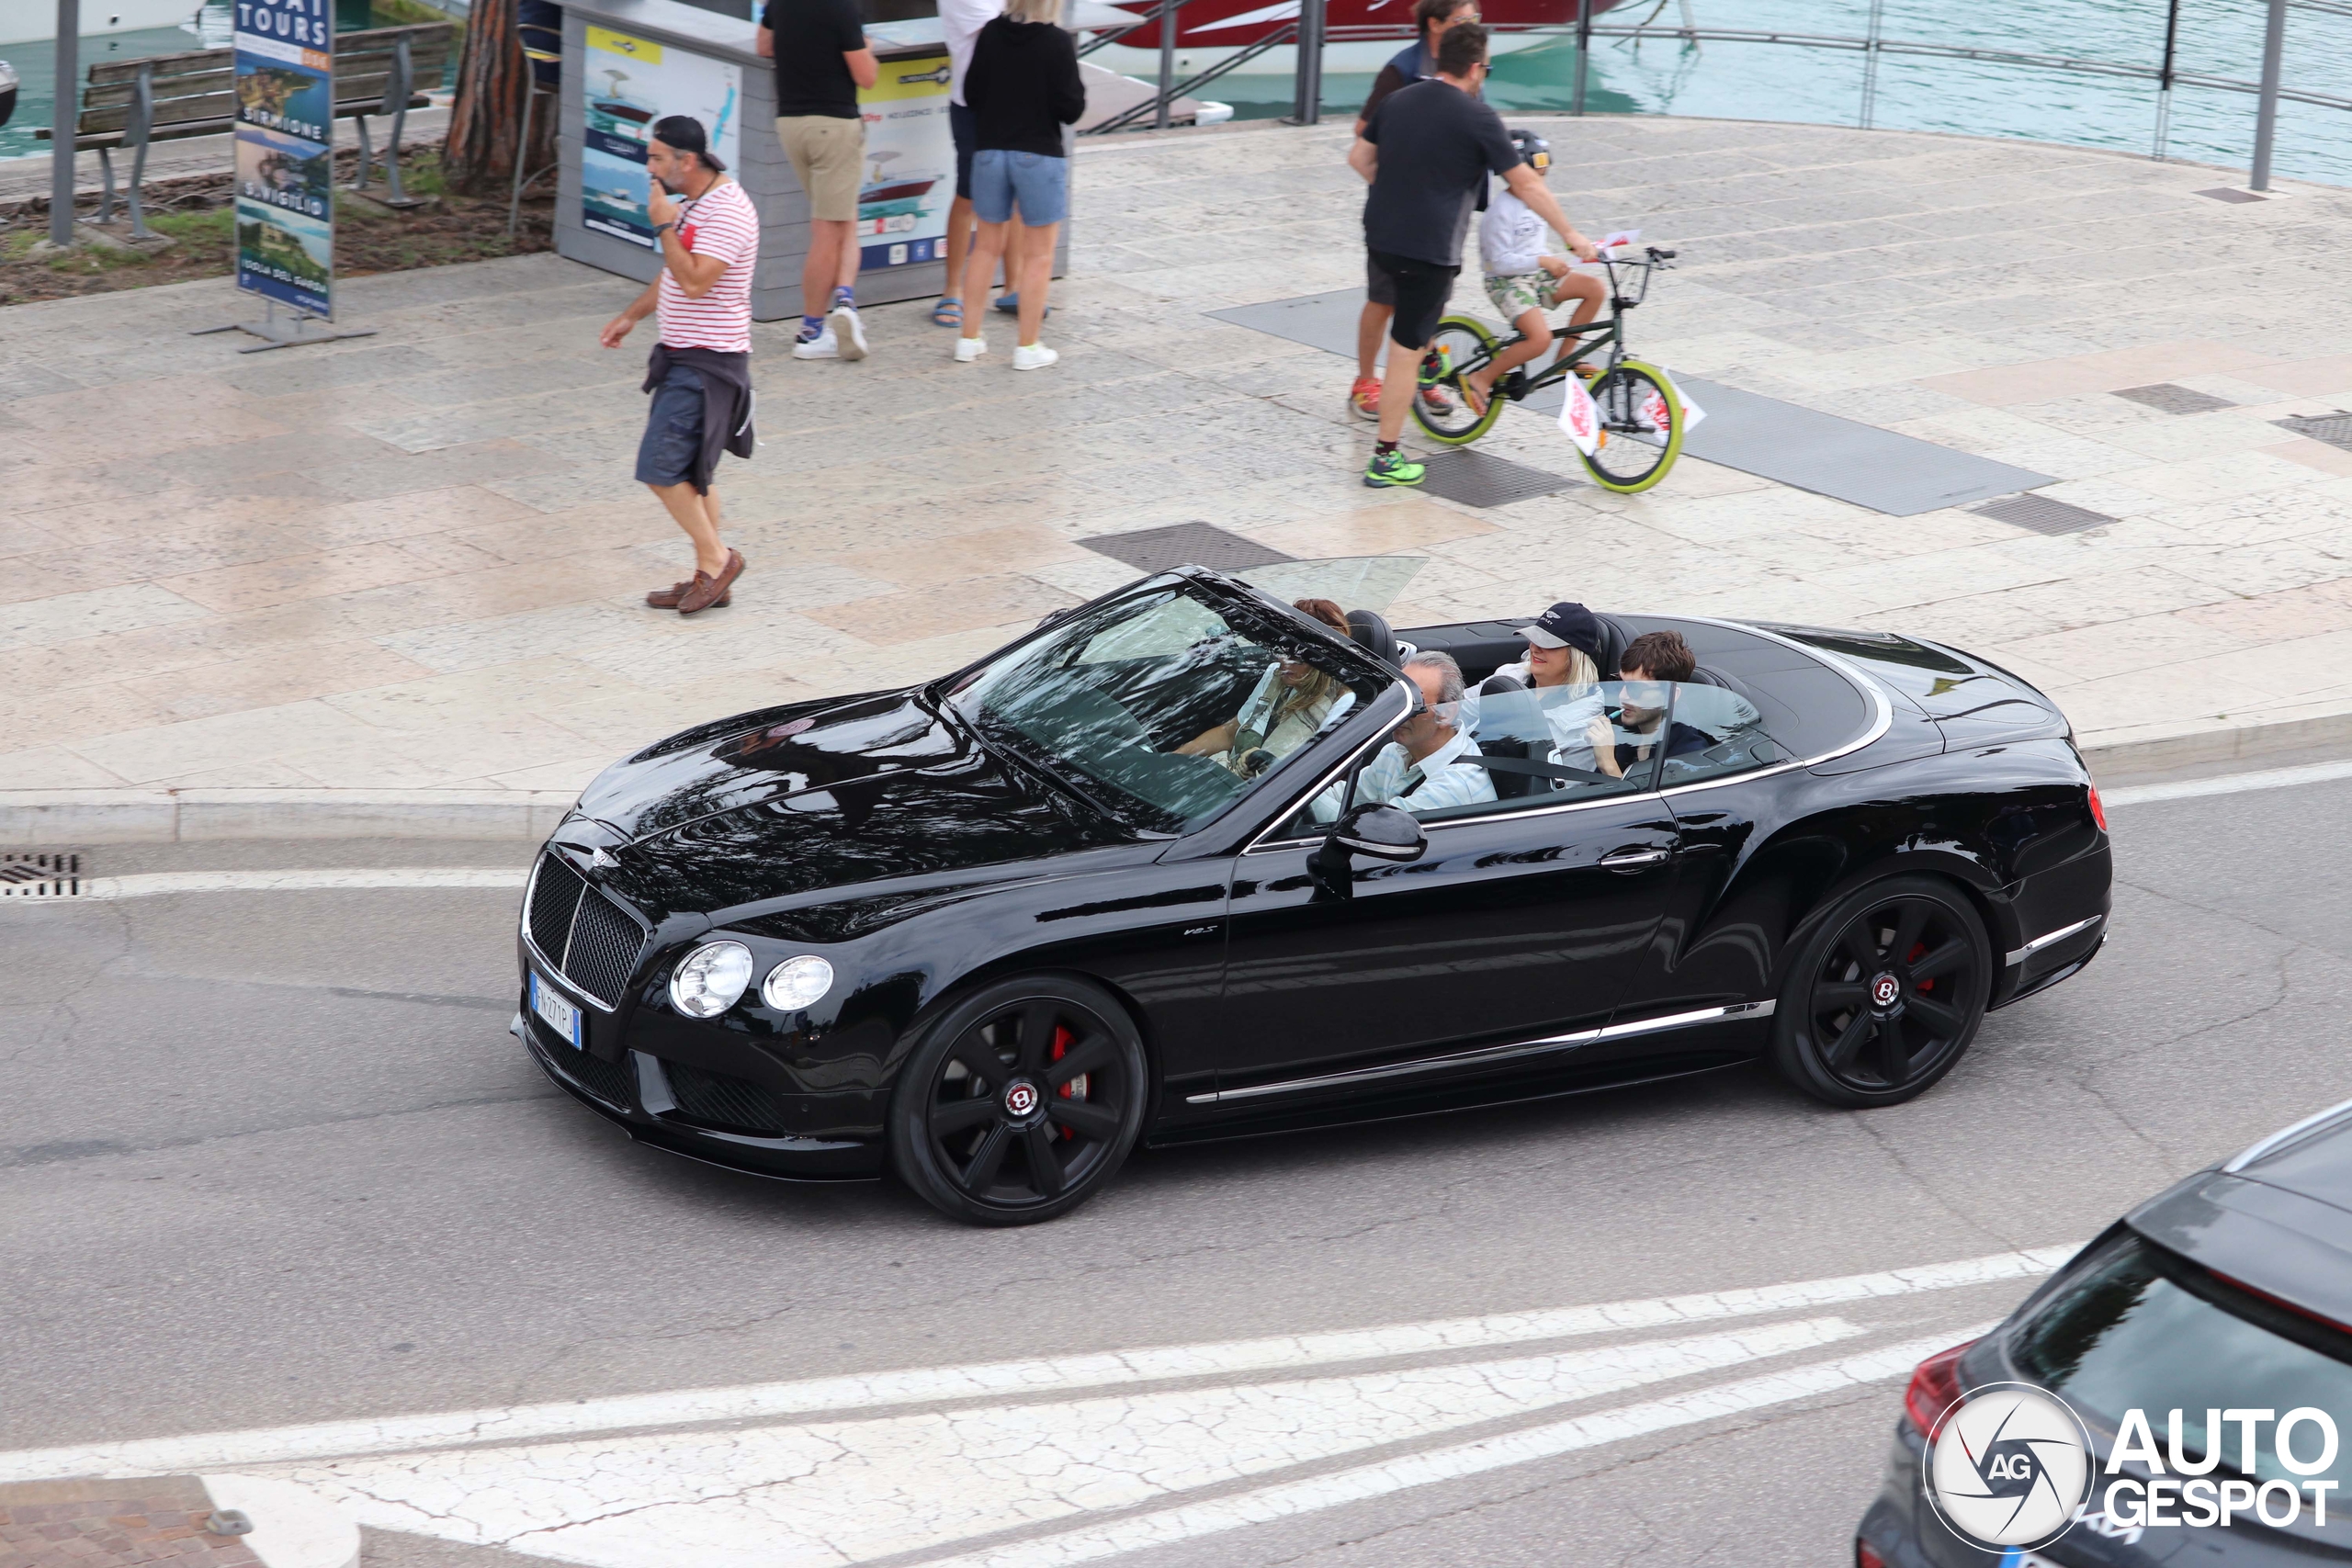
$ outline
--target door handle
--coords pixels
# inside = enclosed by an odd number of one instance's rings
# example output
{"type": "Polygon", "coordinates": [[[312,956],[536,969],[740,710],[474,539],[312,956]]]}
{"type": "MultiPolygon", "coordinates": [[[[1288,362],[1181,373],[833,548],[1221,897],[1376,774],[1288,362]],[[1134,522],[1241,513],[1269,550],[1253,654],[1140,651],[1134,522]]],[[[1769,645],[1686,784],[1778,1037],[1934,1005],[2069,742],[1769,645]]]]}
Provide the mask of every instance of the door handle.
{"type": "Polygon", "coordinates": [[[1670,859],[1670,851],[1659,848],[1626,848],[1612,852],[1601,857],[1598,863],[1602,868],[1620,873],[1634,872],[1662,863],[1670,859]]]}

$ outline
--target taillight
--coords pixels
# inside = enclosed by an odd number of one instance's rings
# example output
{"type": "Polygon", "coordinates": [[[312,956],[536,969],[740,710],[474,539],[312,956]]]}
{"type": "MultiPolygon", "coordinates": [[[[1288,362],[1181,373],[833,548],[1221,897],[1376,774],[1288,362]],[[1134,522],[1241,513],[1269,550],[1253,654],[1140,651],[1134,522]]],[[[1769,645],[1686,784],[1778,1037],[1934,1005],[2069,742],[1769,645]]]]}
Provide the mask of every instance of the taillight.
{"type": "Polygon", "coordinates": [[[1885,1560],[1866,1542],[1858,1538],[1855,1543],[1855,1568],[1886,1568],[1885,1560]]]}
{"type": "Polygon", "coordinates": [[[1970,1341],[1938,1353],[1918,1364],[1905,1393],[1905,1407],[1911,1422],[1923,1436],[1931,1435],[1937,1423],[1962,1394],[1957,1362],[1974,1341],[1970,1341]]]}
{"type": "Polygon", "coordinates": [[[2097,826],[2104,832],[2109,828],[2098,791],[2094,784],[2087,787],[2088,806],[2097,826]]]}

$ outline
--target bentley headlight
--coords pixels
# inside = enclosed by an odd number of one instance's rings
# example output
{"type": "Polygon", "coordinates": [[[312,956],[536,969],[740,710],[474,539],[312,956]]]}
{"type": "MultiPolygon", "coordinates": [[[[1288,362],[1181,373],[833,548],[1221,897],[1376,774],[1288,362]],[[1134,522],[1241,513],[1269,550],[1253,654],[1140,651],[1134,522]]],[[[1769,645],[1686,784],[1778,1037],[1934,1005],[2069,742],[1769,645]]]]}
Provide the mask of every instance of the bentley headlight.
{"type": "Polygon", "coordinates": [[[673,1007],[688,1016],[700,1019],[715,1018],[735,1004],[749,985],[754,965],[751,952],[742,942],[718,940],[697,948],[678,965],[670,983],[669,992],[673,1007]]]}
{"type": "Polygon", "coordinates": [[[771,970],[763,985],[762,995],[768,1006],[780,1011],[795,1011],[809,1007],[825,995],[832,985],[834,974],[831,964],[822,957],[803,954],[785,960],[771,970]]]}

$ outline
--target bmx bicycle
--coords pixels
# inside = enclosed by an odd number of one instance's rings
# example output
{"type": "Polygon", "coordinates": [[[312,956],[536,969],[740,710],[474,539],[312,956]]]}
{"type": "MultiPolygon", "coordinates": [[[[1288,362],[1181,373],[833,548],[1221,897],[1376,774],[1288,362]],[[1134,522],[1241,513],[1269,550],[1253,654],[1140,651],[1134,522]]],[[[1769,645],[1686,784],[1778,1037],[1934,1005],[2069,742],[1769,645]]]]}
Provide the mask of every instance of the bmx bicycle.
{"type": "Polygon", "coordinates": [[[1555,327],[1555,357],[1540,368],[1518,366],[1498,379],[1483,412],[1473,410],[1460,385],[1464,375],[1484,368],[1506,347],[1525,340],[1519,333],[1499,338],[1485,322],[1463,313],[1445,316],[1424,354],[1419,374],[1420,389],[1443,389],[1452,395],[1416,396],[1411,412],[1428,438],[1448,446],[1465,446],[1489,432],[1507,402],[1521,400],[1576,376],[1589,378],[1587,389],[1599,414],[1598,446],[1582,459],[1595,483],[1618,493],[1637,493],[1659,483],[1679,458],[1685,433],[1682,404],[1664,370],[1627,355],[1624,315],[1644,300],[1653,273],[1669,269],[1678,252],[1648,246],[1641,260],[1600,256],[1608,277],[1610,306],[1607,314],[1579,328],[1555,327]]]}

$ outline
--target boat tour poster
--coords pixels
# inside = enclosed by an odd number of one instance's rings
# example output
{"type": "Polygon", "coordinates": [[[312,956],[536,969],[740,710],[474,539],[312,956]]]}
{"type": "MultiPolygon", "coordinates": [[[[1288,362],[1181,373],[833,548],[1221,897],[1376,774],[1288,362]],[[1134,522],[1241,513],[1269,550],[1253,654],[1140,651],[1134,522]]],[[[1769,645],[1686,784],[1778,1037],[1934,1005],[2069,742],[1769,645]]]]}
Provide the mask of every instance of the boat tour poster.
{"type": "Polygon", "coordinates": [[[590,25],[586,29],[582,89],[582,221],[588,230],[657,249],[648,209],[647,145],[653,121],[671,115],[689,115],[703,123],[711,148],[730,170],[740,167],[741,71],[737,66],[671,46],[590,25]]]}
{"type": "Polygon", "coordinates": [[[300,314],[332,320],[333,226],[332,186],[333,9],[330,0],[236,0],[234,33],[236,284],[239,288],[290,306],[300,314]]]}
{"type": "Polygon", "coordinates": [[[895,51],[881,62],[877,85],[861,91],[866,166],[860,194],[857,230],[865,272],[932,261],[944,255],[948,209],[954,196],[954,145],[948,118],[951,74],[944,44],[931,51],[903,54],[895,51]]]}

